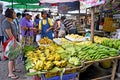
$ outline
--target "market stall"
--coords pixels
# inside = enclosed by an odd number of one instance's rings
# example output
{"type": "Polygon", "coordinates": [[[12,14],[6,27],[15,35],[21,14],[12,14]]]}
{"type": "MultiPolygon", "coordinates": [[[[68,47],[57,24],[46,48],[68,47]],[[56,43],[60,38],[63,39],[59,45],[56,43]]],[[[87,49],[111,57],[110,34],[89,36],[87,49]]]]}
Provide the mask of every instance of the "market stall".
{"type": "MultiPolygon", "coordinates": [[[[96,37],[95,35],[95,43],[90,42],[88,38],[86,39],[85,37],[77,35],[73,35],[73,34],[71,35],[67,35],[67,37],[63,38],[56,38],[52,41],[46,38],[40,40],[39,43],[39,47],[32,50],[27,48],[28,50],[28,52],[26,52],[26,56],[29,58],[26,61],[26,69],[31,71],[32,68],[33,73],[29,73],[29,75],[41,75],[41,77],[45,79],[42,80],[51,79],[61,80],[60,79],[61,77],[62,79],[63,80],[65,79],[63,78],[67,78],[69,77],[74,79],[76,74],[78,76],[82,69],[83,70],[87,68],[94,63],[103,62],[107,60],[112,60],[113,64],[113,67],[112,74],[110,75],[98,78],[95,79],[97,79],[109,77],[111,77],[111,80],[114,80],[115,75],[116,71],[117,61],[120,57],[118,53],[119,53],[120,47],[119,49],[120,44],[120,40],[116,40],[107,38],[96,37]],[[30,59],[31,61],[33,63],[30,63],[30,59]],[[42,62],[46,61],[45,62],[45,63],[42,62]],[[71,76],[71,77],[69,76],[70,74],[71,76]],[[55,79],[58,78],[60,78],[59,79],[55,79]],[[117,43],[118,45],[115,44],[117,43]],[[44,57],[46,56],[47,58],[44,57]]],[[[37,79],[40,79],[38,76],[37,79]]],[[[79,76],[76,77],[79,78],[79,76]]]]}
{"type": "MultiPolygon", "coordinates": [[[[63,48],[57,45],[47,38],[44,38],[40,40],[38,45],[40,46],[38,48],[30,47],[26,46],[24,50],[27,58],[26,63],[26,69],[31,72],[27,74],[30,75],[37,75],[42,76],[40,77],[44,80],[51,80],[53,79],[58,80],[63,79],[61,80],[67,79],[69,80],[70,78],[73,79],[77,78],[77,79],[79,78],[79,74],[80,70],[82,67],[82,66],[81,62],[77,61],[78,62],[73,62],[72,59],[73,61],[72,57],[71,60],[72,62],[73,63],[68,63],[68,61],[65,54],[62,54],[64,50],[63,48]]],[[[38,76],[37,79],[34,80],[40,79],[38,76]]]]}

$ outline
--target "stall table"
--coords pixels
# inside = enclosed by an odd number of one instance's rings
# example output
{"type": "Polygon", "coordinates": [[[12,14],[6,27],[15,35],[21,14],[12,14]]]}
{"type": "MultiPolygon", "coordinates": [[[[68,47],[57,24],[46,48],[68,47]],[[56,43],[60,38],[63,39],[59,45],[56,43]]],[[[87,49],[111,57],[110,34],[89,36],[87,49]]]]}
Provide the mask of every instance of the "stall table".
{"type": "Polygon", "coordinates": [[[94,61],[90,61],[84,62],[84,64],[85,66],[89,64],[92,65],[92,64],[104,61],[108,60],[112,60],[113,64],[112,68],[112,72],[111,75],[104,76],[97,78],[91,80],[99,80],[104,78],[111,77],[111,80],[114,80],[115,78],[115,77],[117,66],[118,59],[120,59],[120,56],[115,56],[117,57],[111,57],[104,59],[94,61]]]}

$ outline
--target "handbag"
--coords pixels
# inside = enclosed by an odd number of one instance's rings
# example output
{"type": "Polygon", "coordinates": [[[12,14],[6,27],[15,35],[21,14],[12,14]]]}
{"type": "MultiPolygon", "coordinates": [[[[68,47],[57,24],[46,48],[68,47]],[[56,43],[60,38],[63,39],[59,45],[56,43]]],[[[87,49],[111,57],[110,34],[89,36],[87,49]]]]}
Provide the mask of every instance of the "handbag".
{"type": "Polygon", "coordinates": [[[18,52],[20,52],[22,48],[20,43],[16,41],[14,37],[10,37],[7,41],[3,43],[3,45],[4,57],[14,60],[12,59],[16,59],[19,55],[20,53],[18,52]]]}

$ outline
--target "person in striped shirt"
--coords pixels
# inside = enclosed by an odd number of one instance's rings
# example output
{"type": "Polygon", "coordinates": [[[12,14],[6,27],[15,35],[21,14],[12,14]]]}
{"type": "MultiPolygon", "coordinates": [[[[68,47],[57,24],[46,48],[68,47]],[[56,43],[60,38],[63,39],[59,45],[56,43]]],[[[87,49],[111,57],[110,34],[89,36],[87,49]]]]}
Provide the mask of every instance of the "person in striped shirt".
{"type": "Polygon", "coordinates": [[[73,22],[65,18],[67,17],[63,16],[61,18],[63,24],[64,24],[66,31],[66,33],[71,34],[77,34],[77,30],[75,26],[74,27],[73,22]]]}

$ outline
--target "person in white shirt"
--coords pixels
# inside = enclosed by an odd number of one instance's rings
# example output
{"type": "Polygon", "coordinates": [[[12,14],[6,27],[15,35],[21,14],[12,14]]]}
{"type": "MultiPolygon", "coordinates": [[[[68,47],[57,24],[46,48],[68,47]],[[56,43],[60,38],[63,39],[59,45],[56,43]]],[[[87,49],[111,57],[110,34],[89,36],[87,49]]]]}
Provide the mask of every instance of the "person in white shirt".
{"type": "Polygon", "coordinates": [[[2,23],[3,21],[6,17],[2,14],[3,10],[2,6],[4,5],[1,3],[0,4],[0,45],[2,41],[3,44],[4,40],[4,37],[2,31],[2,23]]]}

